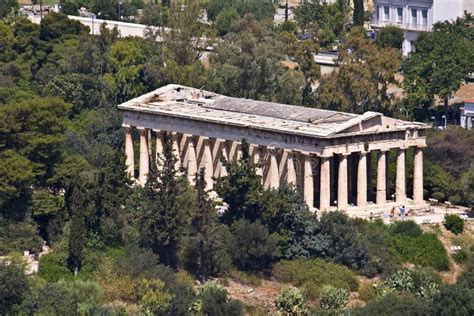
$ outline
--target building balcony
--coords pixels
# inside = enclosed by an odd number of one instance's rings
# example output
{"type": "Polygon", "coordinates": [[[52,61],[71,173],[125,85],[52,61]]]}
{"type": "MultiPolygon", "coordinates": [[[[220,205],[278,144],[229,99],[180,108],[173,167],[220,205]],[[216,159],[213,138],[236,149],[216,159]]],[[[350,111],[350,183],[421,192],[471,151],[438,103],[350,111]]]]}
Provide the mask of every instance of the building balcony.
{"type": "Polygon", "coordinates": [[[395,26],[400,28],[404,30],[413,31],[432,31],[432,25],[413,24],[405,23],[398,23],[396,22],[377,19],[373,19],[370,24],[372,28],[379,28],[387,26],[395,26]]]}

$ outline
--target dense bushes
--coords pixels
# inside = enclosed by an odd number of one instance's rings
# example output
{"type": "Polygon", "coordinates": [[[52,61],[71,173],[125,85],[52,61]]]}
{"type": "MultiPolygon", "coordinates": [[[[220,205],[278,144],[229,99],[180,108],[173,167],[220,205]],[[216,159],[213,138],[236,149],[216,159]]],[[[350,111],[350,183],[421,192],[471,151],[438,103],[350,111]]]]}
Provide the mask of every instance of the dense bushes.
{"type": "Polygon", "coordinates": [[[275,303],[277,310],[281,313],[285,315],[302,315],[307,312],[305,303],[302,295],[298,288],[291,287],[284,287],[279,293],[276,299],[275,303]]]}
{"type": "Polygon", "coordinates": [[[444,225],[445,227],[456,235],[462,233],[464,228],[464,220],[457,215],[455,214],[446,214],[444,218],[444,225]]]}
{"type": "Polygon", "coordinates": [[[449,269],[449,258],[446,250],[441,242],[436,235],[422,232],[418,225],[410,221],[396,222],[390,229],[385,241],[385,245],[396,258],[401,262],[410,262],[416,265],[423,266],[430,266],[440,271],[449,269]]]}
{"type": "Polygon", "coordinates": [[[274,265],[272,273],[273,277],[279,281],[290,283],[302,288],[306,297],[310,299],[314,299],[318,297],[321,289],[324,285],[331,285],[337,288],[342,288],[352,292],[358,289],[358,282],[355,274],[346,267],[319,259],[299,259],[294,261],[282,260],[274,265]]]}
{"type": "Polygon", "coordinates": [[[359,316],[372,315],[396,316],[403,315],[410,315],[425,316],[432,315],[430,312],[429,305],[422,301],[408,294],[405,294],[400,296],[393,294],[389,294],[378,300],[374,300],[368,303],[365,307],[353,309],[351,315],[359,316]]]}
{"type": "Polygon", "coordinates": [[[43,244],[43,242],[33,221],[16,222],[0,218],[0,256],[5,255],[13,251],[23,252],[25,250],[35,253],[39,253],[43,244]]]}
{"type": "Polygon", "coordinates": [[[11,312],[15,305],[21,304],[28,291],[28,281],[24,270],[22,266],[17,264],[7,264],[0,260],[0,315],[7,315],[11,312]]]}

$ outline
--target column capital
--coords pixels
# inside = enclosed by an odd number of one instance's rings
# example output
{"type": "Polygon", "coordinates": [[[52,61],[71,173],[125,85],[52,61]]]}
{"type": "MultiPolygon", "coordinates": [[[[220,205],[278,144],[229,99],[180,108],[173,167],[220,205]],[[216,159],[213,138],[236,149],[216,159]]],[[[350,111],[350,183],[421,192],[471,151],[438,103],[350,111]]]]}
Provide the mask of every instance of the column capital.
{"type": "Polygon", "coordinates": [[[143,127],[136,127],[136,129],[140,131],[144,131],[149,130],[147,128],[143,127]]]}
{"type": "Polygon", "coordinates": [[[344,153],[340,153],[339,155],[346,158],[352,154],[350,153],[346,153],[348,152],[344,153]]]}
{"type": "Polygon", "coordinates": [[[134,126],[132,126],[128,124],[123,123],[122,126],[122,127],[126,129],[130,129],[134,126]]]}

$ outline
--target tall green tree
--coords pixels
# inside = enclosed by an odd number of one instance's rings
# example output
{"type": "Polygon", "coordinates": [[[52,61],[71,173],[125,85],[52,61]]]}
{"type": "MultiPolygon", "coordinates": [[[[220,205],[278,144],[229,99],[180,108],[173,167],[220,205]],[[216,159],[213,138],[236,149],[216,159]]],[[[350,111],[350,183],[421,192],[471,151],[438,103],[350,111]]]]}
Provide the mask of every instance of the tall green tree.
{"type": "Polygon", "coordinates": [[[212,276],[225,272],[231,265],[227,244],[230,237],[228,227],[219,223],[218,215],[206,191],[206,182],[204,178],[204,169],[201,169],[197,175],[195,187],[196,188],[197,200],[196,210],[191,215],[191,220],[188,245],[187,246],[187,261],[186,266],[201,280],[205,280],[212,276]]]}
{"type": "Polygon", "coordinates": [[[70,208],[69,211],[71,215],[70,230],[68,245],[68,256],[67,260],[68,266],[76,275],[80,270],[82,266],[86,229],[86,221],[90,215],[93,209],[92,199],[92,195],[90,191],[90,185],[88,177],[90,175],[82,174],[81,176],[81,181],[77,182],[73,189],[70,208]]]}
{"type": "Polygon", "coordinates": [[[354,0],[354,7],[353,18],[353,22],[355,26],[363,26],[364,24],[364,1],[362,0],[354,0]]]}
{"type": "Polygon", "coordinates": [[[17,0],[2,0],[0,3],[0,19],[1,19],[5,17],[13,10],[17,10],[19,7],[17,0]]]}
{"type": "Polygon", "coordinates": [[[163,137],[163,155],[158,162],[162,165],[158,171],[154,159],[152,159],[152,166],[145,187],[143,209],[143,215],[141,221],[141,244],[145,247],[151,248],[154,253],[158,254],[161,262],[175,268],[178,263],[178,248],[187,228],[189,221],[189,211],[192,206],[188,204],[191,199],[189,195],[189,188],[187,184],[187,179],[178,173],[176,166],[177,158],[173,152],[172,145],[171,134],[165,133],[163,137]]]}
{"type": "Polygon", "coordinates": [[[468,22],[470,17],[465,17],[465,23],[460,20],[453,22],[447,22],[435,25],[433,32],[421,33],[415,44],[416,50],[415,52],[410,53],[403,66],[404,80],[403,85],[407,95],[407,102],[413,108],[419,107],[420,105],[426,108],[432,105],[438,97],[444,104],[446,117],[448,117],[449,100],[452,96],[454,92],[460,88],[466,76],[474,71],[474,39],[473,32],[468,30],[473,29],[468,22]]]}
{"type": "Polygon", "coordinates": [[[216,184],[215,190],[223,199],[228,204],[228,208],[221,218],[224,223],[230,224],[239,219],[245,219],[251,221],[258,219],[264,208],[261,197],[263,191],[263,187],[261,183],[261,177],[255,174],[255,167],[251,162],[249,151],[249,145],[244,139],[242,142],[241,156],[238,161],[231,161],[225,162],[228,175],[219,179],[216,184]]]}

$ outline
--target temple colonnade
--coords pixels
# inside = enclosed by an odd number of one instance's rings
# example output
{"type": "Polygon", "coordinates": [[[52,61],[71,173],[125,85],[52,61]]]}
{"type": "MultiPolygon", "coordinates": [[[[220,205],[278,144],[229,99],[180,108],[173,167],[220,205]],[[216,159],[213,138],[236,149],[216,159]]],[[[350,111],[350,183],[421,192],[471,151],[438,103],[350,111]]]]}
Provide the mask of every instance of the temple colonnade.
{"type": "MultiPolygon", "coordinates": [[[[364,208],[370,204],[381,206],[386,205],[390,197],[394,196],[394,202],[401,204],[407,203],[407,191],[406,152],[409,147],[398,147],[395,142],[393,146],[372,150],[363,150],[339,153],[326,150],[322,153],[279,148],[277,144],[268,146],[250,144],[249,153],[265,188],[277,188],[282,180],[291,183],[301,190],[309,207],[324,210],[335,209],[346,210],[350,207],[364,208]],[[388,152],[392,148],[396,148],[396,172],[394,192],[388,192],[387,180],[388,152]],[[373,153],[376,153],[375,186],[371,186],[373,153]]],[[[226,167],[222,162],[222,158],[230,161],[238,159],[240,155],[241,143],[235,141],[147,128],[125,125],[125,147],[127,171],[140,184],[144,186],[149,172],[152,154],[158,157],[163,151],[163,133],[167,132],[171,134],[173,151],[177,158],[176,167],[186,170],[189,181],[193,183],[197,171],[204,167],[208,190],[212,190],[213,179],[227,175],[226,167]],[[138,172],[135,171],[134,128],[139,132],[139,143],[138,172]]],[[[413,169],[413,186],[412,199],[414,204],[423,204],[423,146],[412,146],[414,150],[413,169]]]]}

